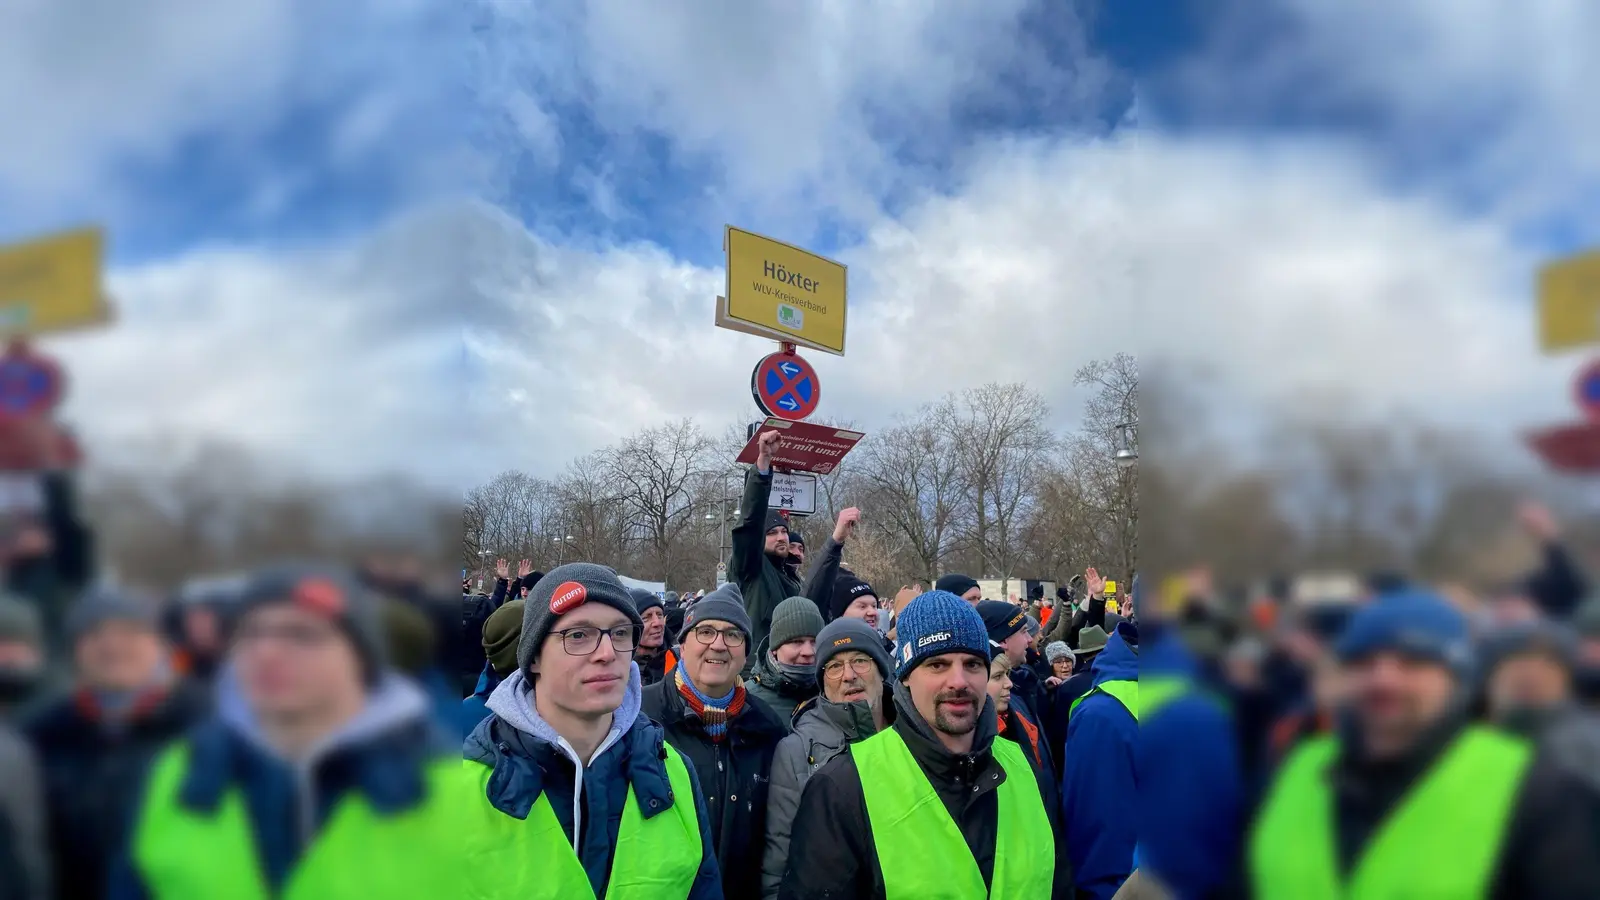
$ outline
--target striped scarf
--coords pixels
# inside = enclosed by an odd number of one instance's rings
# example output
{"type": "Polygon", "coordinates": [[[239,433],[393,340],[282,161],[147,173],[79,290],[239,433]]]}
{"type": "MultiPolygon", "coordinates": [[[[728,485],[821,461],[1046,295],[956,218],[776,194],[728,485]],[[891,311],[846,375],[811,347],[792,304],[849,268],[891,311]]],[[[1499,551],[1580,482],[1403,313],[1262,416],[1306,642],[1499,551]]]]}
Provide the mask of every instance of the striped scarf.
{"type": "Polygon", "coordinates": [[[699,691],[686,676],[681,658],[674,671],[674,681],[683,700],[701,722],[704,730],[713,743],[720,743],[726,738],[729,722],[741,712],[745,703],[746,693],[742,683],[738,683],[723,698],[711,699],[699,691]]]}

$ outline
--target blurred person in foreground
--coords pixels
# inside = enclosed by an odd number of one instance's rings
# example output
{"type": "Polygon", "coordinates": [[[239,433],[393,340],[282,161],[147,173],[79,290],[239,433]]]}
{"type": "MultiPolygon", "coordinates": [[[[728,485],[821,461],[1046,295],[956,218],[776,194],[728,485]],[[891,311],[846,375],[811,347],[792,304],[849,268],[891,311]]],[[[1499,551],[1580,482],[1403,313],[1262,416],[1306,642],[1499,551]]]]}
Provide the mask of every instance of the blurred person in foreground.
{"type": "Polygon", "coordinates": [[[419,687],[393,671],[386,660],[386,636],[379,598],[340,568],[295,564],[258,572],[246,588],[217,688],[217,712],[159,755],[145,778],[125,857],[112,878],[112,898],[166,898],[298,896],[337,899],[376,896],[406,898],[450,895],[457,889],[459,826],[450,816],[451,787],[460,774],[453,741],[432,721],[428,699],[419,687]]]}
{"type": "Polygon", "coordinates": [[[765,852],[762,867],[762,897],[772,900],[778,896],[788,859],[792,828],[806,782],[824,765],[844,752],[845,748],[875,734],[894,719],[894,705],[888,686],[893,663],[876,632],[862,620],[845,618],[828,623],[817,637],[817,654],[814,667],[822,687],[821,695],[801,704],[796,711],[794,730],[778,744],[772,765],[765,852]]]}
{"type": "Polygon", "coordinates": [[[44,670],[43,632],[37,611],[25,600],[0,594],[0,897],[15,897],[24,900],[46,900],[50,895],[50,863],[46,833],[46,810],[40,770],[33,750],[16,725],[16,708],[28,702],[36,692],[44,670]]]}
{"type": "Polygon", "coordinates": [[[1576,638],[1563,624],[1541,620],[1511,627],[1486,638],[1486,710],[1491,721],[1514,734],[1542,743],[1552,757],[1600,791],[1600,717],[1578,705],[1573,692],[1573,678],[1576,661],[1576,638]]]}
{"type": "Polygon", "coordinates": [[[1256,898],[1356,896],[1424,897],[1448,900],[1575,898],[1600,896],[1600,804],[1594,791],[1525,740],[1467,721],[1475,661],[1466,618],[1441,598],[1414,588],[1376,598],[1354,613],[1336,648],[1347,681],[1335,732],[1303,742],[1282,766],[1253,824],[1246,855],[1249,891],[1256,898]]]}
{"type": "MultiPolygon", "coordinates": [[[[662,681],[642,691],[643,713],[664,728],[667,742],[687,758],[697,773],[726,897],[759,896],[761,855],[764,844],[768,789],[773,753],[787,731],[776,713],[747,689],[740,676],[752,642],[752,625],[734,585],[726,584],[694,605],[686,620],[678,664],[662,681]]],[[[776,630],[779,620],[775,615],[771,623],[776,630]]]]}
{"type": "Polygon", "coordinates": [[[100,590],[75,604],[67,625],[72,648],[73,681],[66,694],[30,714],[23,727],[43,772],[55,890],[63,898],[100,896],[105,889],[110,864],[123,847],[128,819],[137,802],[140,777],[158,752],[205,714],[208,705],[201,689],[179,677],[171,665],[171,649],[161,629],[159,604],[154,598],[130,592],[100,590]]]}
{"type": "MultiPolygon", "coordinates": [[[[1224,686],[1211,679],[1186,638],[1195,619],[1182,614],[1170,618],[1158,603],[1144,603],[1141,580],[1135,577],[1130,594],[1139,613],[1138,629],[1137,739],[1133,770],[1138,788],[1137,837],[1132,866],[1179,897],[1205,897],[1225,886],[1234,872],[1246,799],[1236,729],[1224,686]]],[[[1069,753],[1083,753],[1087,747],[1073,744],[1069,736],[1069,753]]]]}
{"type": "Polygon", "coordinates": [[[1574,671],[1574,692],[1578,702],[1588,710],[1600,713],[1600,595],[1585,600],[1575,613],[1572,622],[1576,639],[1574,671]]]}
{"type": "Polygon", "coordinates": [[[792,827],[790,847],[779,897],[785,900],[869,900],[905,897],[1071,898],[1071,875],[1054,815],[1041,799],[1045,792],[1022,748],[997,736],[997,717],[987,694],[990,648],[987,630],[972,604],[957,595],[935,590],[913,600],[900,615],[893,722],[823,765],[807,782],[792,827]]]}
{"type": "Polygon", "coordinates": [[[571,563],[553,569],[526,598],[514,672],[494,690],[487,705],[493,714],[476,728],[465,744],[467,802],[473,805],[457,839],[466,846],[466,880],[437,896],[489,900],[562,900],[589,897],[719,900],[724,897],[708,817],[694,768],[666,739],[663,728],[641,712],[643,686],[632,654],[644,627],[631,595],[613,570],[588,563],[571,563]]]}

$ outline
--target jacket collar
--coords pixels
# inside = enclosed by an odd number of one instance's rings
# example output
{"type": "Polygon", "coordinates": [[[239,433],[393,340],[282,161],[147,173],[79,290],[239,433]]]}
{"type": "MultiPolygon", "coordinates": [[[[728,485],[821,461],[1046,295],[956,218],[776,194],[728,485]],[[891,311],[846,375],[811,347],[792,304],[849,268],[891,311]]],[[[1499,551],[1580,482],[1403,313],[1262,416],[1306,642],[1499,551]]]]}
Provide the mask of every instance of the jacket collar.
{"type": "MultiPolygon", "coordinates": [[[[365,742],[343,746],[316,761],[316,769],[334,781],[318,785],[339,795],[359,791],[380,815],[394,815],[416,807],[427,795],[427,767],[448,745],[440,733],[421,720],[401,724],[365,742]]],[[[196,727],[189,735],[189,763],[179,788],[179,803],[192,810],[207,814],[215,813],[225,793],[270,767],[287,765],[215,718],[196,727]]]]}
{"type": "MultiPolygon", "coordinates": [[[[574,762],[547,741],[511,727],[493,715],[479,724],[465,744],[465,758],[493,769],[486,788],[486,798],[498,811],[518,819],[525,819],[543,792],[545,776],[569,778],[574,762]]],[[[673,806],[674,798],[665,764],[666,753],[663,729],[640,712],[620,739],[589,764],[586,777],[622,777],[632,786],[643,818],[649,819],[673,806]]]]}

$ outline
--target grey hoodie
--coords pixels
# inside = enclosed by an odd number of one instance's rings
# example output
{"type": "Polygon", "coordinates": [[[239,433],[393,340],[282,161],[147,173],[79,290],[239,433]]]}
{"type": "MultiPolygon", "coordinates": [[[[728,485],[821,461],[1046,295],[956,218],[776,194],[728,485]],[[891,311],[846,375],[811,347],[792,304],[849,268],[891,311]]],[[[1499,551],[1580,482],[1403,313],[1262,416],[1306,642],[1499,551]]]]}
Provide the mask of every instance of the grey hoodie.
{"type": "Polygon", "coordinates": [[[427,719],[431,708],[424,691],[404,675],[385,674],[371,692],[360,712],[342,726],[319,741],[297,760],[286,760],[268,743],[257,719],[245,699],[231,665],[225,665],[219,674],[215,690],[218,715],[227,727],[272,758],[279,759],[292,768],[295,776],[299,838],[305,846],[315,837],[317,804],[313,773],[320,762],[338,750],[361,743],[410,723],[427,719]]]}
{"type": "Polygon", "coordinates": [[[610,731],[588,760],[579,759],[576,749],[540,716],[533,702],[534,694],[524,672],[519,670],[500,683],[490,695],[486,707],[509,726],[533,738],[553,746],[574,763],[573,808],[573,835],[576,842],[583,833],[583,776],[588,764],[599,757],[625,734],[638,717],[641,708],[642,680],[637,662],[630,664],[630,674],[622,703],[614,715],[610,731]]]}

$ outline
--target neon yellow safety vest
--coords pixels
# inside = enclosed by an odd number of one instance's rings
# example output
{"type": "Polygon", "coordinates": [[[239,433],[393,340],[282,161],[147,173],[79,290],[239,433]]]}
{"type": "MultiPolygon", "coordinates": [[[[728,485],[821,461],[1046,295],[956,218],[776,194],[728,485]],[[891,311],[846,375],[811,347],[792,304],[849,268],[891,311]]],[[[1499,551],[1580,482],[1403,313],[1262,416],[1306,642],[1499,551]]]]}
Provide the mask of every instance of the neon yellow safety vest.
{"type": "Polygon", "coordinates": [[[1328,785],[1328,769],[1339,754],[1335,737],[1311,738],[1291,755],[1275,783],[1253,829],[1248,857],[1255,896],[1268,900],[1480,900],[1487,897],[1506,827],[1533,751],[1525,741],[1476,726],[1466,729],[1391,813],[1362,850],[1345,881],[1338,872],[1334,799],[1328,785]]]}
{"type": "Polygon", "coordinates": [[[224,900],[362,900],[373,897],[422,899],[452,895],[458,890],[460,876],[459,795],[455,790],[459,763],[454,759],[440,760],[428,769],[425,800],[409,810],[387,816],[374,810],[359,791],[343,796],[312,844],[303,853],[276,896],[270,892],[263,875],[243,794],[235,787],[224,792],[214,813],[199,812],[180,803],[179,794],[188,766],[189,748],[181,743],[166,750],[155,763],[132,843],[133,863],[151,896],[157,900],[192,900],[197,897],[224,900]]]}
{"type": "MultiPolygon", "coordinates": [[[[594,900],[595,892],[570,840],[555,815],[547,795],[542,792],[524,821],[496,809],[488,800],[487,783],[494,769],[479,762],[465,761],[462,770],[477,800],[457,841],[465,840],[467,877],[447,897],[480,900],[594,900]]],[[[687,897],[702,861],[702,844],[694,792],[686,762],[670,745],[665,745],[666,768],[671,791],[671,808],[645,820],[631,783],[624,806],[606,892],[606,900],[680,900],[687,897]]]]}
{"type": "Polygon", "coordinates": [[[992,889],[986,894],[981,872],[959,828],[899,734],[891,727],[848,748],[860,773],[869,822],[885,884],[886,900],[1035,900],[1051,896],[1055,861],[1052,829],[1032,771],[1020,747],[1001,738],[992,742],[992,754],[1005,770],[1005,779],[997,789],[998,813],[992,889]]]}
{"type": "Polygon", "coordinates": [[[1138,721],[1140,712],[1139,695],[1139,682],[1135,680],[1108,680],[1096,686],[1082,696],[1073,701],[1069,708],[1069,718],[1081,703],[1098,693],[1113,697],[1138,721]]]}

